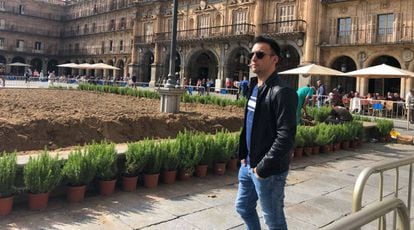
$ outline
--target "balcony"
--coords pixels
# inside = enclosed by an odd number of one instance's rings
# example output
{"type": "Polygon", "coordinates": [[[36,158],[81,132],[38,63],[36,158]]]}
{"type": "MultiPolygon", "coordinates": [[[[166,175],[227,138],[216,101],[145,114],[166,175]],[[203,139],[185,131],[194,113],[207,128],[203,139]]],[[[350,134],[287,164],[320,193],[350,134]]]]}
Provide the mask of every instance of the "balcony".
{"type": "Polygon", "coordinates": [[[409,43],[414,43],[413,27],[402,26],[401,27],[387,28],[382,29],[374,28],[355,30],[342,31],[338,32],[337,30],[331,30],[321,34],[321,42],[322,46],[345,46],[349,45],[384,44],[409,43]]]}
{"type": "Polygon", "coordinates": [[[282,21],[270,22],[262,24],[262,32],[273,36],[282,38],[287,39],[291,39],[295,38],[302,37],[306,31],[306,21],[299,19],[295,19],[297,20],[290,20],[282,21]]]}
{"type": "MultiPolygon", "coordinates": [[[[226,38],[251,37],[253,37],[255,32],[255,26],[251,24],[243,23],[242,24],[238,24],[223,26],[218,26],[202,28],[197,29],[183,30],[177,31],[177,41],[188,41],[211,40],[216,40],[226,38]]],[[[171,32],[165,32],[161,33],[158,33],[155,35],[135,36],[135,43],[140,45],[145,44],[156,42],[166,42],[171,40],[171,32]]]]}
{"type": "Polygon", "coordinates": [[[59,50],[59,54],[65,56],[87,55],[95,55],[112,54],[110,55],[117,54],[128,54],[132,53],[132,47],[130,46],[123,46],[122,50],[121,47],[117,46],[113,46],[112,48],[108,46],[104,46],[106,47],[95,47],[76,49],[63,49],[59,50]]]}
{"type": "Polygon", "coordinates": [[[51,37],[59,37],[60,35],[60,33],[58,31],[42,29],[33,27],[16,25],[2,25],[4,26],[0,27],[0,31],[10,32],[15,33],[23,33],[31,35],[37,35],[51,37]]]}

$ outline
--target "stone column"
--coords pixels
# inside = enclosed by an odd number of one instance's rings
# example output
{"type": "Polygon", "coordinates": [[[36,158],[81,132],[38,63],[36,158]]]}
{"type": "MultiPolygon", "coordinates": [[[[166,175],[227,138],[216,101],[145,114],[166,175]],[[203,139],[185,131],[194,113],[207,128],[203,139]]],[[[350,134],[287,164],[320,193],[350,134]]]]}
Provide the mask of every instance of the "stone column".
{"type": "Polygon", "coordinates": [[[305,43],[305,48],[303,62],[305,64],[309,63],[313,63],[315,60],[315,51],[316,47],[315,45],[317,34],[317,15],[316,13],[318,1],[316,0],[307,0],[306,3],[306,15],[305,19],[307,23],[307,27],[305,43]]]}
{"type": "Polygon", "coordinates": [[[186,90],[179,88],[170,88],[162,87],[157,90],[160,94],[161,99],[160,106],[160,112],[169,113],[179,113],[180,103],[181,94],[186,90]]]}
{"type": "Polygon", "coordinates": [[[155,47],[154,60],[153,64],[151,64],[151,77],[150,84],[149,82],[150,87],[154,87],[158,81],[159,79],[159,77],[162,72],[162,66],[163,66],[160,62],[160,58],[162,51],[162,45],[158,43],[155,43],[155,47]]]}
{"type": "Polygon", "coordinates": [[[263,18],[264,6],[263,0],[257,0],[256,3],[254,12],[254,16],[255,34],[256,36],[262,33],[262,28],[261,26],[263,22],[263,18]]]}

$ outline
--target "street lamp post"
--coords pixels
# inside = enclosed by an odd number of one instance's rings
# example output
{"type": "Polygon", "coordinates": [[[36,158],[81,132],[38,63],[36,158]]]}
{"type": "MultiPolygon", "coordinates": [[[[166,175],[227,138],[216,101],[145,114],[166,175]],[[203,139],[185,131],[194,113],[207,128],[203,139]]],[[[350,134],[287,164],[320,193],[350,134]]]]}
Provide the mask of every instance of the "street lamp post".
{"type": "Polygon", "coordinates": [[[172,32],[171,45],[170,50],[169,71],[167,83],[162,87],[157,90],[160,94],[161,101],[160,106],[160,111],[166,113],[179,113],[179,106],[181,95],[185,91],[178,86],[175,74],[176,46],[177,24],[177,18],[178,0],[173,0],[173,9],[172,32]]]}
{"type": "Polygon", "coordinates": [[[175,67],[176,47],[177,26],[177,18],[178,4],[178,0],[173,0],[173,10],[172,14],[173,18],[172,23],[172,33],[170,50],[169,69],[168,79],[166,84],[165,87],[170,88],[176,87],[177,83],[177,80],[175,76],[175,67]]]}

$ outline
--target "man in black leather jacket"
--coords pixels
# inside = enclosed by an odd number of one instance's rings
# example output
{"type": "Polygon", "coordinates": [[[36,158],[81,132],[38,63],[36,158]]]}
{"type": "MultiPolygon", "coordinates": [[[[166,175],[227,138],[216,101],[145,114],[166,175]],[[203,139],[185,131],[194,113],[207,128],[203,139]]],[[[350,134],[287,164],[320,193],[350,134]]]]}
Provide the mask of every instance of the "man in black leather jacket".
{"type": "Polygon", "coordinates": [[[291,88],[282,86],[276,71],[276,66],[279,61],[280,49],[274,40],[266,36],[257,36],[254,41],[254,45],[249,56],[251,60],[250,68],[258,77],[252,79],[247,97],[249,99],[246,108],[244,125],[240,138],[239,157],[241,161],[241,167],[239,173],[239,188],[236,203],[236,209],[246,223],[247,229],[260,229],[260,224],[256,209],[256,205],[258,198],[261,204],[265,222],[269,229],[287,229],[287,226],[283,209],[284,205],[284,189],[290,161],[290,152],[293,147],[296,130],[296,111],[298,100],[296,91],[291,88]]]}

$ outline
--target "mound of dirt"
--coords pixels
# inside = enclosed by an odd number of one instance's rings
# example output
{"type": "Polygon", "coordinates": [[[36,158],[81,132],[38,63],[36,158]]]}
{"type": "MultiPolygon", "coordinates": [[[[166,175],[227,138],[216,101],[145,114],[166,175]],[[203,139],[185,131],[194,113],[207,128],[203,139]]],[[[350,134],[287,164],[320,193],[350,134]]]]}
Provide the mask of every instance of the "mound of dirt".
{"type": "Polygon", "coordinates": [[[218,130],[225,129],[232,131],[238,131],[242,125],[243,115],[243,109],[234,106],[222,107],[212,105],[192,104],[181,104],[179,114],[167,114],[159,112],[160,102],[156,100],[117,95],[70,90],[32,89],[1,89],[0,94],[0,151],[11,151],[42,150],[46,145],[49,150],[71,146],[82,145],[93,140],[98,141],[106,139],[116,143],[121,143],[140,140],[146,137],[157,138],[175,137],[178,132],[185,129],[213,133],[218,130]]]}

